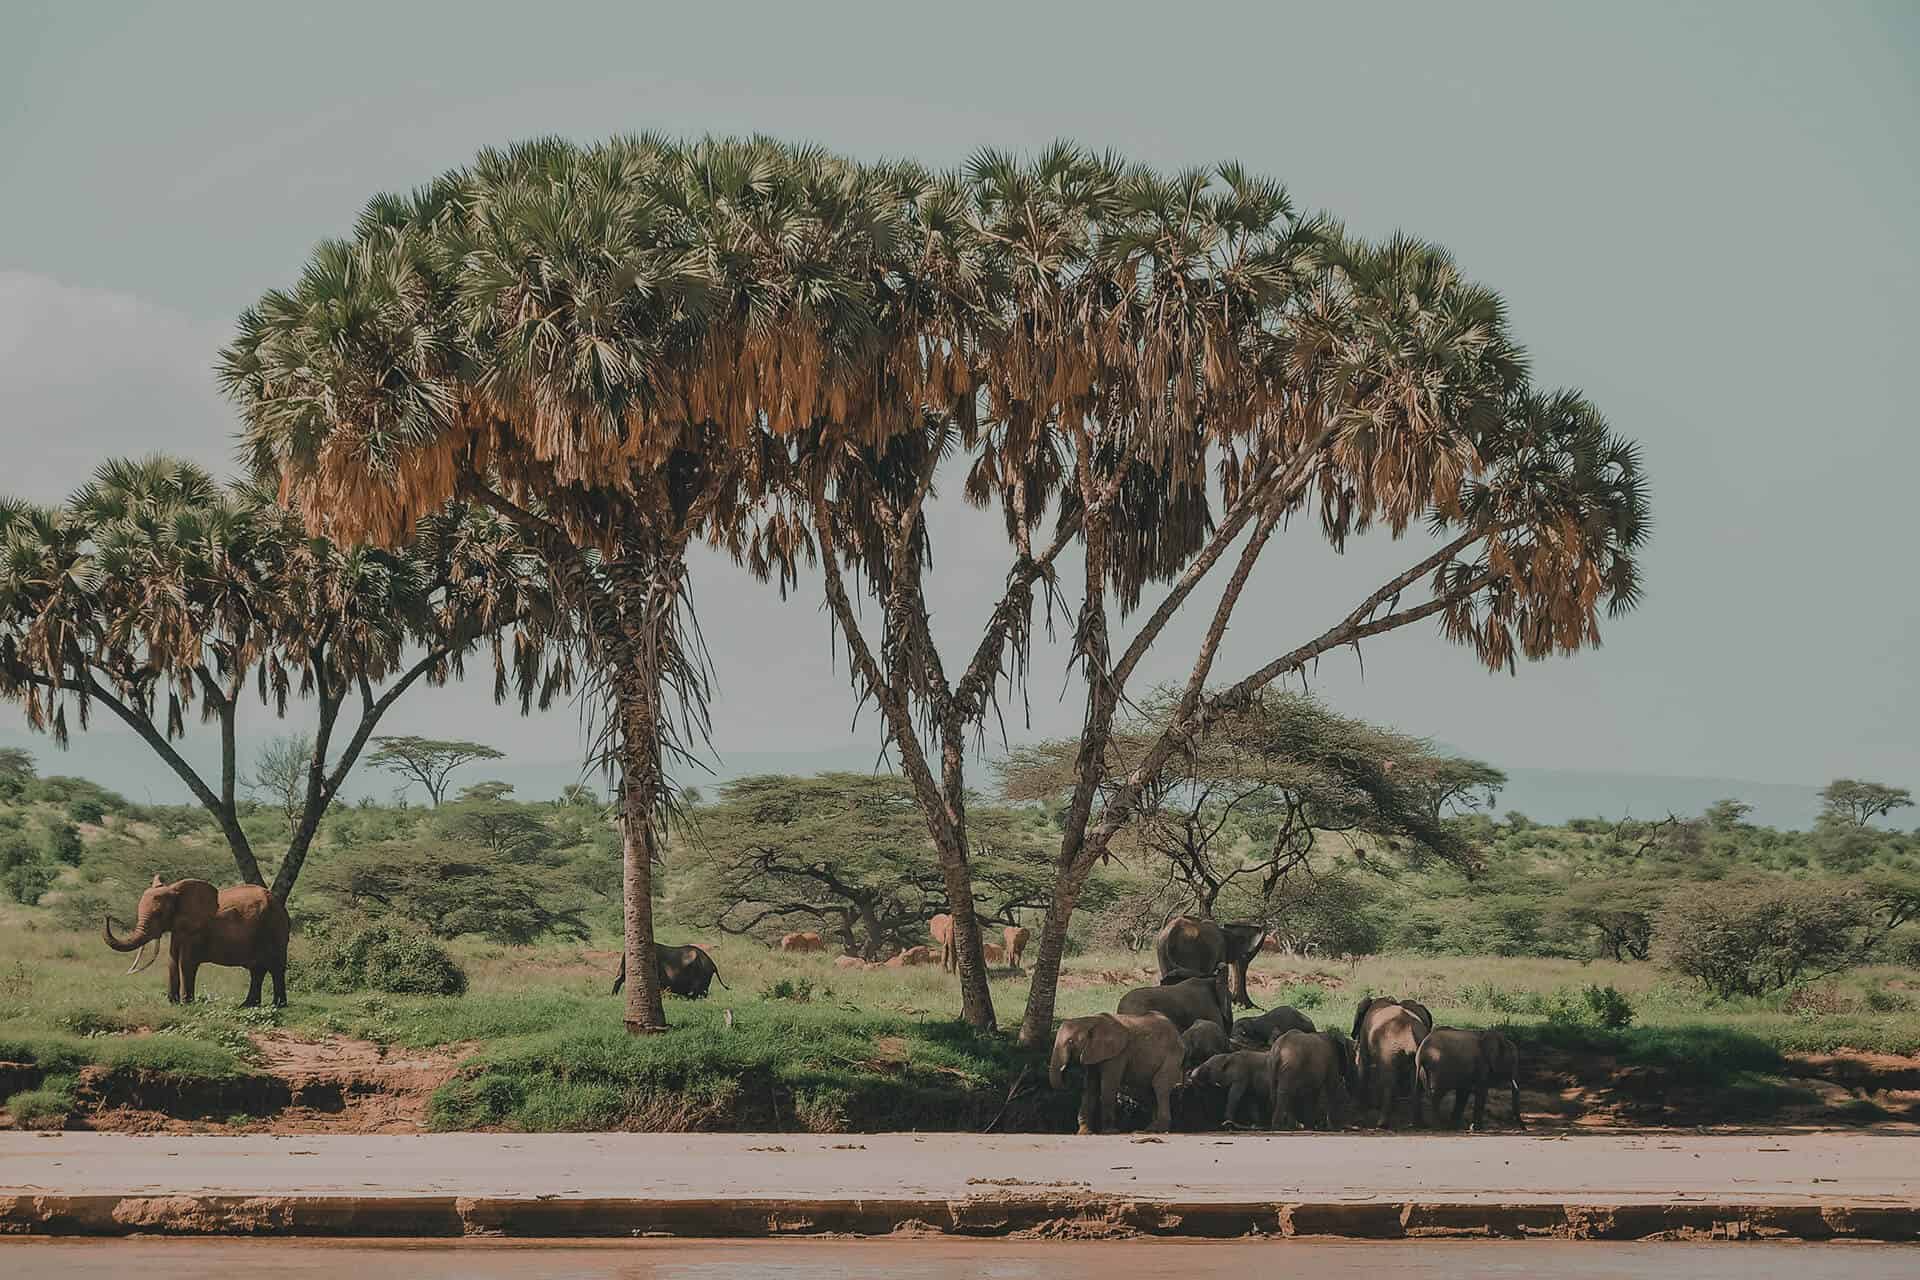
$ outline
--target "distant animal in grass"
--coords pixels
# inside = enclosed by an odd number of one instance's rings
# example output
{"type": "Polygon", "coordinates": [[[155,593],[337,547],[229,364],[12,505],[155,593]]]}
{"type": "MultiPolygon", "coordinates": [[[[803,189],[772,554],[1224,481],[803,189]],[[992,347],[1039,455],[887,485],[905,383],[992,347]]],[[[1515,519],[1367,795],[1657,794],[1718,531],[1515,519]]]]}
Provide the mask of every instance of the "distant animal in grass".
{"type": "Polygon", "coordinates": [[[779,941],[779,949],[784,952],[802,953],[819,952],[825,950],[825,941],[819,933],[810,931],[785,934],[779,941]]]}

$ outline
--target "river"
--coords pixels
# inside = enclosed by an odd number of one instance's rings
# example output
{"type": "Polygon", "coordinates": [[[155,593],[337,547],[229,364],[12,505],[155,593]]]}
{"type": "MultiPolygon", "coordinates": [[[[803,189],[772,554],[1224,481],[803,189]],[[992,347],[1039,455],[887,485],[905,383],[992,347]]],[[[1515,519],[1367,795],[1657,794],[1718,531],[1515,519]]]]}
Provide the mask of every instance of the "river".
{"type": "Polygon", "coordinates": [[[1141,1240],[1090,1242],[959,1241],[949,1239],[728,1241],[654,1240],[599,1242],[412,1242],[200,1239],[76,1240],[0,1238],[0,1273],[15,1280],[126,1280],[198,1280],[210,1274],[304,1280],[616,1280],[1158,1280],[1181,1276],[1290,1274],[1326,1280],[1387,1274],[1398,1280],[1497,1280],[1501,1277],[1595,1280],[1650,1276],[1721,1280],[1790,1275],[1796,1280],[1911,1280],[1920,1274],[1920,1246],[1786,1243],[1605,1243],[1534,1241],[1335,1242],[1302,1240],[1206,1242],[1141,1240]]]}

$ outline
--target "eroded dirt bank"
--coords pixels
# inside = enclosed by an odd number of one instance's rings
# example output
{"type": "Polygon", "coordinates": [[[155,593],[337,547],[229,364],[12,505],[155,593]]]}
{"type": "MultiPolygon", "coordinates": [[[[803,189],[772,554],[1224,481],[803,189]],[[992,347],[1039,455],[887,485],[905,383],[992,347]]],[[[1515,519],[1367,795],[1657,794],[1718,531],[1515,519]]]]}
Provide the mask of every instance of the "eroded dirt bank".
{"type": "Polygon", "coordinates": [[[1088,1239],[1116,1236],[1556,1237],[1569,1239],[1738,1238],[1912,1240],[1920,1237],[1920,1170],[1910,1139],[1843,1134],[1564,1136],[1171,1135],[1164,1138],[934,1135],[501,1135],[233,1137],[0,1134],[0,1231],[43,1234],[266,1234],[344,1236],[721,1236],[928,1233],[1088,1239]]]}

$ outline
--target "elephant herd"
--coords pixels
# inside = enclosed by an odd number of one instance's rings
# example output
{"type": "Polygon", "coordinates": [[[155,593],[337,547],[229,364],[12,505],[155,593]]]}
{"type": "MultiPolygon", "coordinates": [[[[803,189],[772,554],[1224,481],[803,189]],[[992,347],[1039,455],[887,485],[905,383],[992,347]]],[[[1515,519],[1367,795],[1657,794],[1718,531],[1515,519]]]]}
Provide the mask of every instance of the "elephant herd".
{"type": "Polygon", "coordinates": [[[1397,1104],[1410,1099],[1415,1124],[1424,1124],[1424,1103],[1452,1094],[1451,1126],[1458,1128],[1469,1096],[1474,1100],[1474,1128],[1485,1128],[1487,1092],[1496,1085],[1511,1090],[1514,1124],[1522,1127],[1515,1046],[1502,1032],[1435,1027],[1431,1013],[1418,1001],[1372,996],[1359,1002],[1350,1036],[1336,1029],[1319,1031],[1309,1017],[1285,1005],[1236,1022],[1232,1008],[1245,989],[1244,967],[1235,979],[1226,926],[1179,916],[1162,931],[1156,949],[1161,983],[1127,992],[1113,1012],[1068,1019],[1056,1029],[1048,1075],[1054,1089],[1063,1088],[1065,1068],[1078,1063],[1085,1074],[1077,1127],[1084,1134],[1113,1128],[1122,1091],[1153,1101],[1152,1131],[1169,1131],[1175,1089],[1225,1091],[1224,1125],[1242,1126],[1252,1104],[1250,1127],[1334,1126],[1334,1106],[1342,1096],[1373,1112],[1376,1126],[1390,1129],[1397,1104]]]}

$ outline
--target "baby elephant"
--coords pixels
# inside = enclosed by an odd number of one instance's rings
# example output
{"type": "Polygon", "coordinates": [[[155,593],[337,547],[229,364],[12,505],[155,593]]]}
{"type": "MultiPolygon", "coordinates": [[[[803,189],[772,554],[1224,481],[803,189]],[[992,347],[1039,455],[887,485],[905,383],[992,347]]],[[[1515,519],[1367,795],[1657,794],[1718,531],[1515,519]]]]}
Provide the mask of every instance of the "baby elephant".
{"type": "Polygon", "coordinates": [[[1312,1020],[1298,1010],[1289,1006],[1277,1006],[1255,1017],[1236,1019],[1233,1028],[1233,1039],[1261,1047],[1269,1046],[1278,1036],[1290,1030],[1313,1032],[1316,1028],[1312,1020]]]}
{"type": "Polygon", "coordinates": [[[1267,1055],[1272,1129],[1292,1128],[1302,1117],[1324,1129],[1332,1129],[1332,1100],[1342,1085],[1351,1083],[1354,1061],[1351,1042],[1338,1032],[1319,1033],[1295,1030],[1282,1032],[1267,1055]]]}
{"type": "Polygon", "coordinates": [[[1269,1054],[1264,1050],[1243,1050],[1216,1054],[1191,1071],[1185,1079],[1190,1086],[1228,1089],[1224,1125],[1234,1127],[1242,1100],[1250,1095],[1256,1103],[1254,1128],[1266,1113],[1270,1085],[1268,1064],[1269,1054]]]}
{"type": "Polygon", "coordinates": [[[1233,1047],[1226,1034],[1217,1023],[1209,1020],[1203,1020],[1194,1023],[1181,1034],[1184,1067],[1192,1067],[1216,1055],[1230,1052],[1233,1047]]]}
{"type": "Polygon", "coordinates": [[[1499,1030],[1478,1031],[1441,1027],[1429,1033],[1417,1054],[1416,1089],[1433,1100],[1436,1110],[1440,1094],[1451,1091],[1454,1096],[1450,1125],[1458,1129],[1469,1092],[1474,1097],[1474,1129],[1484,1129],[1489,1086],[1503,1083],[1511,1092],[1515,1127],[1524,1127],[1517,1081],[1517,1051],[1512,1041],[1499,1030]]]}

